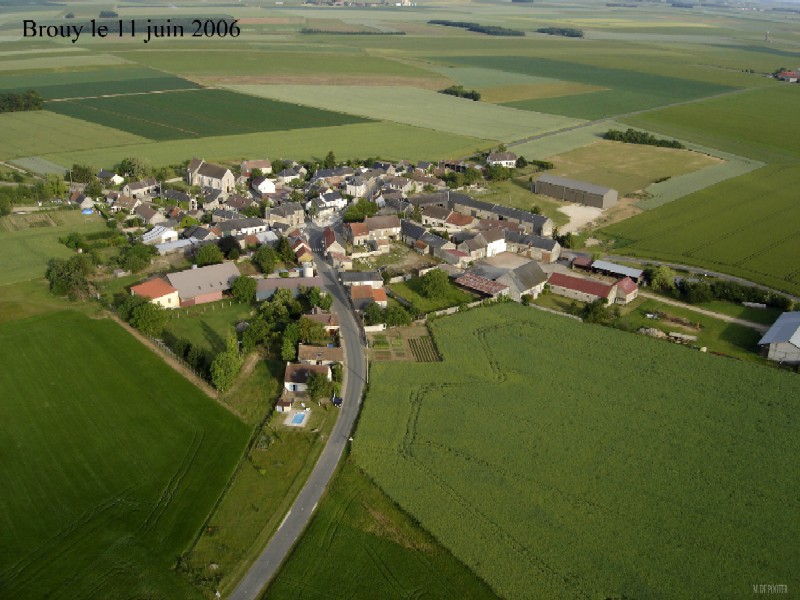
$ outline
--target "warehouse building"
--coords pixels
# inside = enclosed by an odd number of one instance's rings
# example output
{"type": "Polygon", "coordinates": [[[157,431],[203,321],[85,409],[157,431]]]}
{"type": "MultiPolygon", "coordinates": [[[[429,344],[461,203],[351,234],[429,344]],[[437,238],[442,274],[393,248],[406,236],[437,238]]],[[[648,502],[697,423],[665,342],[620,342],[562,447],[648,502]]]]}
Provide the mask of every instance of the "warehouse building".
{"type": "Polygon", "coordinates": [[[534,192],[565,201],[578,203],[603,209],[609,208],[617,203],[618,197],[617,190],[585,182],[570,179],[553,175],[544,174],[534,183],[534,192]]]}

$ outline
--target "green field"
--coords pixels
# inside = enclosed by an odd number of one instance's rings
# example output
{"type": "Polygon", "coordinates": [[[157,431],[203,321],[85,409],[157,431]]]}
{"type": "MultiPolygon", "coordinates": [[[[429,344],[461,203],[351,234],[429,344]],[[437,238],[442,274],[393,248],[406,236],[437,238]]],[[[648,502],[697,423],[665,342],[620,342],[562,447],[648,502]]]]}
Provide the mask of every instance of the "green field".
{"type": "Polygon", "coordinates": [[[26,74],[0,75],[0,86],[7,91],[20,91],[35,89],[47,100],[63,98],[89,97],[110,94],[141,93],[155,91],[198,88],[195,83],[151,69],[133,66],[90,70],[79,70],[55,71],[45,74],[26,74]]]}
{"type": "Polygon", "coordinates": [[[0,254],[4,258],[0,263],[0,285],[35,279],[43,278],[49,258],[67,258],[74,253],[59,242],[58,238],[72,232],[87,233],[106,229],[104,220],[97,215],[86,216],[77,211],[68,211],[64,210],[24,215],[11,215],[0,218],[0,254]]]}
{"type": "Polygon", "coordinates": [[[251,133],[259,131],[277,131],[341,125],[366,122],[362,118],[239,94],[223,90],[194,90],[160,94],[152,94],[51,102],[46,105],[50,111],[121,130],[159,141],[251,133]]]}
{"type": "Polygon", "coordinates": [[[465,57],[443,57],[438,60],[463,65],[505,71],[605,87],[611,90],[548,99],[526,100],[507,104],[516,108],[585,119],[596,119],[660,106],[674,102],[696,99],[732,90],[732,88],[720,85],[662,76],[646,72],[634,72],[619,68],[597,67],[588,68],[584,65],[563,60],[543,59],[531,59],[518,56],[469,56],[465,57]]]}
{"type": "Polygon", "coordinates": [[[554,598],[741,597],[751,594],[753,582],[782,581],[790,587],[800,584],[793,551],[800,529],[794,514],[799,490],[793,467],[800,440],[794,400],[800,393],[800,381],[793,375],[757,365],[707,355],[628,333],[582,323],[508,303],[436,320],[431,324],[444,363],[373,363],[369,392],[355,437],[353,459],[390,497],[505,598],[554,598]]]}
{"type": "Polygon", "coordinates": [[[166,600],[201,597],[198,592],[173,570],[177,558],[192,542],[231,475],[250,435],[245,425],[201,393],[111,320],[92,320],[76,312],[61,312],[0,325],[0,383],[4,392],[0,438],[5,457],[0,468],[6,491],[0,500],[4,552],[0,556],[3,598],[162,598],[166,600]]]}
{"type": "Polygon", "coordinates": [[[800,101],[800,85],[780,85],[776,83],[768,89],[756,90],[678,107],[667,108],[624,119],[630,125],[646,128],[667,135],[696,142],[743,156],[770,162],[796,162],[800,157],[800,136],[792,135],[787,127],[796,117],[796,109],[800,101]]]}
{"type": "MultiPolygon", "coordinates": [[[[79,55],[53,56],[11,59],[13,60],[0,60],[0,72],[6,71],[10,72],[34,70],[67,69],[78,67],[113,66],[123,65],[127,63],[123,58],[108,54],[95,54],[83,53],[79,55]]],[[[42,73],[45,78],[47,73],[42,73]]]]}
{"type": "Polygon", "coordinates": [[[451,283],[448,289],[448,293],[442,297],[430,298],[422,295],[421,288],[422,278],[416,277],[404,282],[395,283],[388,286],[394,293],[411,303],[420,314],[439,310],[471,302],[478,298],[462,290],[451,283]]]}
{"type": "Polygon", "coordinates": [[[203,156],[207,161],[232,162],[251,156],[260,156],[268,149],[272,149],[271,158],[277,157],[297,160],[312,159],[322,160],[329,149],[333,150],[338,160],[371,156],[399,159],[409,157],[419,160],[438,160],[473,152],[476,147],[489,147],[490,141],[392,123],[363,123],[339,127],[327,127],[235,135],[163,142],[154,142],[76,152],[64,151],[46,155],[48,160],[67,165],[77,162],[99,165],[115,164],[128,156],[146,156],[154,166],[176,164],[196,155],[203,156]]]}
{"type": "Polygon", "coordinates": [[[496,597],[487,586],[429,535],[425,533],[384,494],[352,463],[346,463],[322,502],[309,528],[265,594],[263,599],[314,598],[332,597],[331,590],[340,598],[374,598],[403,600],[409,598],[451,598],[488,599],[496,597]]]}
{"type": "Polygon", "coordinates": [[[800,166],[770,165],[708,188],[601,230],[603,234],[614,239],[613,252],[701,266],[735,275],[795,294],[800,293],[800,268],[796,259],[800,252],[800,233],[797,228],[800,217],[800,208],[795,190],[785,184],[800,177],[800,166]]]}
{"type": "Polygon", "coordinates": [[[226,347],[226,340],[235,333],[235,327],[238,322],[244,320],[253,313],[252,307],[230,300],[205,304],[187,309],[182,309],[171,312],[171,318],[164,332],[172,336],[185,339],[212,355],[224,351],[226,347]]]}
{"type": "Polygon", "coordinates": [[[45,154],[52,151],[68,152],[94,149],[105,146],[121,146],[146,142],[146,138],[115,129],[47,111],[5,113],[0,115],[0,159],[5,159],[45,154]]]}
{"type": "Polygon", "coordinates": [[[303,85],[231,86],[234,90],[290,102],[297,102],[311,106],[322,107],[376,119],[391,121],[462,135],[494,140],[509,141],[577,124],[575,120],[556,116],[533,113],[454,97],[430,91],[407,87],[365,86],[329,86],[322,95],[318,86],[303,85]]]}

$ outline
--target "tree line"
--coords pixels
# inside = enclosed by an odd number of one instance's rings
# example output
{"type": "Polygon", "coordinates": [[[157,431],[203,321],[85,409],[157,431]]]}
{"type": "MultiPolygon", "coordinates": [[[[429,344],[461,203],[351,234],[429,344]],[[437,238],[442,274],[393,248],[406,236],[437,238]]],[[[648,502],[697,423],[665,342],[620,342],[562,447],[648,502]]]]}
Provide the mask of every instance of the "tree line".
{"type": "Polygon", "coordinates": [[[43,106],[43,98],[39,92],[35,90],[29,90],[25,92],[10,92],[0,93],[0,113],[41,110],[43,106]]]}
{"type": "Polygon", "coordinates": [[[472,22],[468,22],[444,20],[429,20],[428,24],[462,28],[466,30],[493,36],[511,36],[520,37],[525,35],[524,31],[497,26],[487,26],[472,22]]]}
{"type": "Polygon", "coordinates": [[[577,38],[583,38],[585,33],[581,30],[572,28],[544,27],[546,28],[538,28],[536,32],[550,35],[554,35],[566,37],[577,38]]]}
{"type": "Polygon", "coordinates": [[[612,141],[618,141],[626,143],[638,144],[679,149],[685,149],[685,146],[677,140],[670,140],[662,138],[658,138],[647,132],[637,130],[630,128],[624,131],[610,129],[604,135],[604,139],[612,141]]]}
{"type": "Polygon", "coordinates": [[[467,90],[461,85],[454,85],[440,91],[440,93],[457,97],[470,99],[474,101],[479,101],[482,95],[476,90],[467,90]]]}

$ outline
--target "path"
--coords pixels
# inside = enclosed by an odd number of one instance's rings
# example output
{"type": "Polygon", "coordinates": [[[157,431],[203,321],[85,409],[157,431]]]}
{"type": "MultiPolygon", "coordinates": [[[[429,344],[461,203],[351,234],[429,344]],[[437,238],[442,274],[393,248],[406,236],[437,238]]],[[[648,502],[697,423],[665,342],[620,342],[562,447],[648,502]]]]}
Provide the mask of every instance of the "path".
{"type": "MultiPolygon", "coordinates": [[[[314,254],[318,270],[324,281],[325,290],[334,298],[333,309],[338,315],[340,323],[340,332],[346,363],[342,396],[344,400],[341,411],[332,433],[309,478],[288,513],[268,544],[236,588],[228,598],[232,600],[255,600],[260,598],[269,582],[274,577],[307,526],[333,475],[352,433],[359,411],[367,373],[364,343],[352,309],[343,288],[338,280],[336,271],[326,263],[320,252],[314,254]]],[[[315,238],[310,240],[312,247],[319,248],[320,230],[311,229],[315,238]]]]}
{"type": "Polygon", "coordinates": [[[727,322],[744,326],[755,330],[764,333],[769,329],[768,325],[761,324],[719,313],[706,309],[651,293],[640,290],[640,296],[655,300],[664,303],[679,307],[727,322]]]}

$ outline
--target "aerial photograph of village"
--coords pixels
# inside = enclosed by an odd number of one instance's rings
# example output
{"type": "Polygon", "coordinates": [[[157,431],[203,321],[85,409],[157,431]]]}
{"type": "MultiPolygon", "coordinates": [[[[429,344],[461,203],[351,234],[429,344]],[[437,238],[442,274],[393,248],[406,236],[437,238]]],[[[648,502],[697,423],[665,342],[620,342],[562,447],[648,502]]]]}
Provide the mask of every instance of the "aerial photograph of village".
{"type": "Polygon", "coordinates": [[[148,600],[731,599],[796,595],[800,581],[800,0],[0,0],[0,568],[0,600],[148,600]]]}

